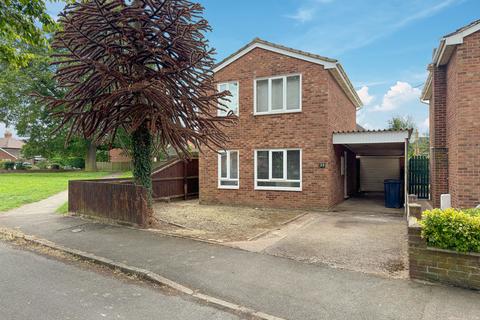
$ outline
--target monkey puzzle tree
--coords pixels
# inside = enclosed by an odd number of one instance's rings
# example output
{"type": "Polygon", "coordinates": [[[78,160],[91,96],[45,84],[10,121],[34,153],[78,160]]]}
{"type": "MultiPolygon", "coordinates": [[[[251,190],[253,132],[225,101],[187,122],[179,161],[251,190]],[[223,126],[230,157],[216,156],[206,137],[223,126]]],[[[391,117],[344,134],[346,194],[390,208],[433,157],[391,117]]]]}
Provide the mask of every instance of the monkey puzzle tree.
{"type": "Polygon", "coordinates": [[[106,136],[113,138],[121,127],[131,135],[133,147],[134,182],[151,190],[151,152],[155,138],[161,146],[172,146],[178,153],[189,155],[188,142],[192,143],[198,148],[202,146],[222,148],[227,139],[221,127],[235,118],[231,115],[223,118],[217,118],[217,108],[224,108],[223,99],[229,92],[217,92],[213,81],[214,51],[209,46],[204,34],[211,29],[208,22],[202,18],[203,6],[185,0],[93,0],[67,5],[59,20],[62,29],[55,34],[53,46],[63,53],[54,55],[57,64],[56,79],[60,87],[66,88],[67,93],[63,99],[50,98],[49,104],[55,115],[62,117],[62,126],[70,126],[70,133],[81,133],[88,139],[99,140],[106,136]]]}

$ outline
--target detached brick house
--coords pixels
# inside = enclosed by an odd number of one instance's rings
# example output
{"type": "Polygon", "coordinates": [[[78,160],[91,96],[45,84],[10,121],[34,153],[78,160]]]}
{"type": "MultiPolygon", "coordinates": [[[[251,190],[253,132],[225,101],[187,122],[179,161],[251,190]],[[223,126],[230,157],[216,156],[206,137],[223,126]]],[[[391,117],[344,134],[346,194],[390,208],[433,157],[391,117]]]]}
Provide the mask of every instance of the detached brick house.
{"type": "Polygon", "coordinates": [[[480,19],[442,38],[439,47],[434,51],[433,60],[428,68],[430,72],[422,94],[422,100],[429,101],[430,113],[429,117],[430,125],[431,198],[435,207],[440,207],[440,194],[451,194],[452,207],[473,207],[480,204],[480,31],[480,19]]]}
{"type": "MultiPolygon", "coordinates": [[[[341,65],[336,60],[277,45],[258,39],[254,40],[218,64],[214,70],[219,91],[229,90],[233,96],[227,107],[240,117],[237,126],[225,129],[231,140],[225,151],[204,150],[200,157],[200,202],[205,203],[223,203],[258,206],[310,208],[330,208],[344,199],[346,185],[341,166],[345,160],[341,159],[348,150],[342,146],[333,144],[332,135],[334,131],[356,131],[356,111],[361,105],[361,101],[341,65]]],[[[353,155],[349,164],[355,168],[353,155]]],[[[352,174],[350,188],[355,188],[352,174]]]]}

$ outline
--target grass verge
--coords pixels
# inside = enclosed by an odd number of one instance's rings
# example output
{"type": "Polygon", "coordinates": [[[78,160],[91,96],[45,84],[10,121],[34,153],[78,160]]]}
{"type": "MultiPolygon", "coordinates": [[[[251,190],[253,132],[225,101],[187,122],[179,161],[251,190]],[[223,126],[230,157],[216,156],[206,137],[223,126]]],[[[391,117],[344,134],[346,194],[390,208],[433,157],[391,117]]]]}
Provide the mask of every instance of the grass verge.
{"type": "Polygon", "coordinates": [[[103,177],[112,173],[106,172],[88,172],[78,171],[80,172],[24,173],[14,173],[0,174],[0,212],[15,208],[22,205],[38,201],[67,189],[69,180],[94,179],[103,177]]]}

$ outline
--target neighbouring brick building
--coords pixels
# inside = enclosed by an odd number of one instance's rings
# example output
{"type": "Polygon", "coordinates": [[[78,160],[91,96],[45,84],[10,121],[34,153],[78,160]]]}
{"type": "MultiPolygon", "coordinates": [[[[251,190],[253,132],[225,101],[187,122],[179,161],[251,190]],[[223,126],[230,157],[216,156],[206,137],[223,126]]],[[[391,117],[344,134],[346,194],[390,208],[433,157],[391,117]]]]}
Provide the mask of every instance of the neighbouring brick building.
{"type": "Polygon", "coordinates": [[[13,161],[17,160],[21,158],[21,149],[25,143],[21,140],[14,138],[10,132],[6,131],[3,138],[0,138],[0,160],[9,160],[13,161]]]}
{"type": "Polygon", "coordinates": [[[333,131],[356,131],[356,111],[361,102],[341,65],[336,60],[277,45],[258,39],[254,40],[221,62],[214,68],[219,91],[230,90],[232,97],[227,107],[239,116],[238,125],[225,129],[231,140],[226,151],[204,150],[200,157],[200,202],[205,203],[225,203],[256,206],[314,208],[330,208],[344,199],[344,178],[341,174],[341,157],[348,151],[344,146],[332,144],[333,131]]]}
{"type": "Polygon", "coordinates": [[[430,111],[429,117],[430,127],[430,151],[431,198],[435,207],[440,207],[440,194],[451,194],[452,207],[473,207],[480,204],[480,31],[480,19],[442,38],[439,47],[434,51],[432,63],[428,67],[430,72],[422,94],[422,100],[429,101],[430,111]]]}

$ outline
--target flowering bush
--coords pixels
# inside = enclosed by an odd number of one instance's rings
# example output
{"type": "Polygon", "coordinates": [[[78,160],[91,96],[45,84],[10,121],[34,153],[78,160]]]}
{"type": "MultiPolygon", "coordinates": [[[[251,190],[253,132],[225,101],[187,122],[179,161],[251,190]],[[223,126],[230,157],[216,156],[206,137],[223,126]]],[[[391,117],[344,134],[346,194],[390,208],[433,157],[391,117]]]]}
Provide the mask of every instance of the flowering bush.
{"type": "Polygon", "coordinates": [[[435,247],[463,252],[480,252],[480,209],[470,209],[462,210],[449,208],[444,210],[438,209],[424,211],[420,223],[422,226],[422,237],[426,240],[428,245],[435,247]]]}

